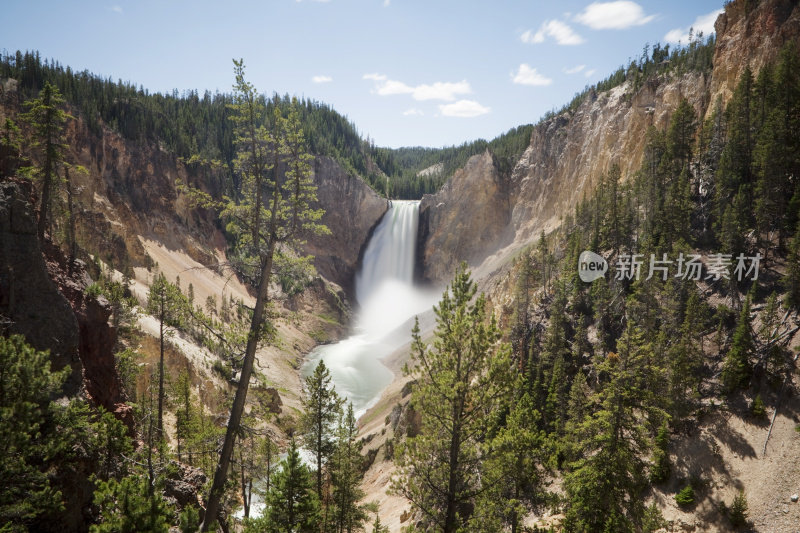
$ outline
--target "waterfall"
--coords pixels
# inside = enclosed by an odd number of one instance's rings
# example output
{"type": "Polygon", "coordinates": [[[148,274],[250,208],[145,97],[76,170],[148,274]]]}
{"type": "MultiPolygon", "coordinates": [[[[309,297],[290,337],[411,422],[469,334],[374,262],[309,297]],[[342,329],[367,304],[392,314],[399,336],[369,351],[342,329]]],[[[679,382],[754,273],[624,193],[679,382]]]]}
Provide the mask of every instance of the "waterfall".
{"type": "Polygon", "coordinates": [[[407,286],[412,286],[418,221],[419,201],[394,201],[376,229],[363,256],[362,267],[355,279],[356,299],[363,305],[382,283],[387,280],[394,280],[407,286]]]}
{"type": "Polygon", "coordinates": [[[417,235],[419,201],[393,201],[371,237],[364,254],[361,267],[355,278],[355,290],[359,308],[355,318],[353,335],[335,344],[319,346],[309,354],[301,372],[304,377],[310,375],[321,359],[329,369],[337,393],[353,404],[356,416],[360,416],[379,399],[381,392],[393,381],[393,373],[381,363],[381,359],[410,340],[410,320],[414,315],[429,309],[435,301],[434,294],[414,288],[413,276],[417,235]]]}

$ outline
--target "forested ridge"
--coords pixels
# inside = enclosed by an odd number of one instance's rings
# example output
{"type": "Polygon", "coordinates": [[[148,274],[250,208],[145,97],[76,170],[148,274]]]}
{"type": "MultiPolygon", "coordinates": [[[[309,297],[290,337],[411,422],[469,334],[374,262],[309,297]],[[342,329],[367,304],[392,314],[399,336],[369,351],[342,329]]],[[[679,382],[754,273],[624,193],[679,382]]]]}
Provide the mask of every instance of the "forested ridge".
{"type": "MultiPolygon", "coordinates": [[[[229,174],[233,175],[234,143],[233,131],[229,119],[232,94],[191,91],[167,93],[152,92],[131,82],[100,77],[87,71],[77,71],[54,60],[43,58],[35,51],[0,54],[0,78],[13,78],[19,82],[15,105],[36,96],[47,82],[57,87],[67,101],[86,122],[91,132],[100,134],[101,123],[117,131],[129,141],[155,143],[185,159],[196,158],[219,161],[229,174]]],[[[478,140],[443,148],[408,147],[395,149],[379,147],[361,134],[353,123],[326,104],[310,99],[302,99],[299,114],[311,154],[334,157],[347,171],[360,176],[382,195],[400,199],[418,199],[424,194],[433,193],[472,156],[489,149],[495,156],[502,175],[508,176],[522,153],[528,147],[533,124],[515,127],[490,141],[478,140]],[[421,172],[436,165],[441,165],[426,174],[421,172]]],[[[713,36],[703,41],[700,34],[683,47],[646,46],[641,57],[620,68],[605,79],[579,92],[560,110],[547,113],[542,120],[573,109],[591,92],[606,91],[627,81],[637,87],[650,76],[666,72],[678,74],[691,70],[707,71],[711,66],[714,44],[713,36]]],[[[259,96],[268,108],[279,107],[285,115],[291,101],[290,95],[259,96]]]]}

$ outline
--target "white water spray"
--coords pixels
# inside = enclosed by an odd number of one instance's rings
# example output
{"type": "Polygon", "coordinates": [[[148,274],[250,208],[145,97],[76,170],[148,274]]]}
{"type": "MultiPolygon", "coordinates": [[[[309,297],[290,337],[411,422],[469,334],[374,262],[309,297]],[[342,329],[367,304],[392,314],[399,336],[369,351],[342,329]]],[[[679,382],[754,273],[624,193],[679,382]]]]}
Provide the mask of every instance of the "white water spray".
{"type": "Polygon", "coordinates": [[[430,309],[437,297],[434,292],[421,290],[413,286],[414,259],[417,236],[419,201],[393,201],[369,242],[364,254],[361,269],[356,276],[355,290],[360,309],[355,319],[354,335],[335,344],[320,346],[309,354],[302,371],[304,377],[310,375],[320,360],[324,361],[330,372],[337,393],[353,404],[356,416],[360,416],[379,399],[381,393],[392,381],[394,374],[379,361],[410,340],[411,326],[408,321],[415,315],[430,309]]]}

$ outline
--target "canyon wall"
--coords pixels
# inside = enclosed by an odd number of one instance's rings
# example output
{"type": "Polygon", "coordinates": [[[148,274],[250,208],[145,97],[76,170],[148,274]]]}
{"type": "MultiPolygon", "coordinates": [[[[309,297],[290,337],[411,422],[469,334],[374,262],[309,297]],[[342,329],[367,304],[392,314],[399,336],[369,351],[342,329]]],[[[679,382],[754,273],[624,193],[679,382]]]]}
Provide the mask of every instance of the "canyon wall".
{"type": "Polygon", "coordinates": [[[466,260],[480,277],[497,270],[516,250],[533,242],[541,233],[554,229],[596,185],[613,164],[619,164],[623,179],[628,179],[640,168],[648,127],[667,129],[672,114],[682,98],[686,98],[700,117],[708,116],[718,97],[724,105],[731,96],[741,74],[748,65],[755,74],[766,64],[774,60],[788,41],[800,45],[800,7],[792,0],[764,0],[747,12],[746,6],[754,3],[740,0],[728,4],[716,22],[717,40],[712,73],[691,72],[681,75],[666,73],[651,78],[635,91],[630,81],[603,93],[590,92],[574,111],[567,111],[542,121],[534,128],[530,143],[508,177],[493,175],[488,166],[490,154],[476,155],[434,195],[427,195],[422,200],[417,276],[425,282],[446,283],[459,261],[466,260]]]}

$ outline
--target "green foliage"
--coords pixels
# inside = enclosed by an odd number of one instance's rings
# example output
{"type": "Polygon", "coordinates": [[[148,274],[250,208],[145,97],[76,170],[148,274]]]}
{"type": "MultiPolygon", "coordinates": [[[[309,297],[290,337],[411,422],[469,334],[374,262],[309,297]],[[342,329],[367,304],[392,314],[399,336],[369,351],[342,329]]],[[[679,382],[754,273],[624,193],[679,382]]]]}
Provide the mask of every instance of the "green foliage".
{"type": "Polygon", "coordinates": [[[38,351],[29,346],[21,336],[0,337],[0,433],[5,451],[0,457],[0,478],[3,482],[0,492],[0,521],[15,531],[40,530],[44,523],[58,521],[65,504],[75,504],[70,486],[62,486],[70,476],[88,475],[85,465],[93,465],[93,471],[102,478],[124,473],[125,467],[120,457],[131,452],[132,446],[125,427],[108,412],[94,413],[83,400],[51,401],[59,394],[68,370],[52,372],[48,353],[38,351]]]}
{"type": "Polygon", "coordinates": [[[48,353],[37,351],[25,343],[23,336],[13,336],[9,338],[0,337],[0,374],[2,378],[0,389],[0,433],[3,437],[5,451],[0,457],[0,477],[4,480],[0,495],[0,521],[22,528],[40,515],[57,511],[62,508],[62,495],[46,473],[60,450],[69,445],[67,436],[60,432],[55,420],[60,408],[49,400],[59,391],[66,376],[66,372],[51,372],[48,353]]]}
{"type": "Polygon", "coordinates": [[[312,261],[313,258],[309,256],[301,257],[296,257],[283,253],[278,253],[275,257],[275,271],[282,290],[288,296],[292,296],[301,293],[311,284],[313,277],[317,274],[312,261]]]}
{"type": "Polygon", "coordinates": [[[666,422],[660,428],[655,440],[655,448],[653,454],[653,463],[650,472],[650,480],[654,483],[661,483],[669,479],[671,472],[671,464],[668,453],[669,435],[669,428],[666,422]]]}
{"type": "Polygon", "coordinates": [[[332,509],[326,513],[329,517],[331,531],[347,532],[360,531],[367,519],[367,515],[365,507],[359,503],[366,494],[360,489],[361,477],[362,457],[360,453],[360,447],[356,439],[358,432],[358,425],[353,411],[352,404],[348,403],[347,410],[340,417],[336,433],[337,445],[329,463],[332,509]]]}
{"type": "Polygon", "coordinates": [[[729,518],[733,526],[738,528],[747,524],[747,519],[749,514],[748,509],[748,503],[744,491],[740,491],[734,499],[729,511],[729,518]]]}
{"type": "Polygon", "coordinates": [[[159,273],[154,278],[149,289],[146,307],[146,311],[151,314],[159,321],[160,353],[158,372],[158,396],[157,427],[159,436],[163,436],[163,418],[165,391],[164,387],[165,377],[165,368],[164,364],[165,354],[165,337],[171,333],[171,328],[181,327],[184,321],[188,304],[186,299],[177,285],[167,281],[163,273],[159,273]]]}
{"type": "Polygon", "coordinates": [[[748,295],[742,307],[733,337],[732,344],[724,360],[721,378],[724,389],[729,392],[736,390],[747,385],[751,374],[750,356],[754,349],[754,345],[751,333],[750,310],[750,298],[748,295]]]}
{"type": "Polygon", "coordinates": [[[328,462],[336,450],[336,443],[333,430],[341,412],[342,402],[331,382],[331,376],[324,362],[320,360],[313,373],[306,378],[303,402],[303,413],[300,424],[304,436],[303,440],[306,447],[313,455],[317,465],[316,476],[316,489],[318,497],[322,498],[323,492],[323,468],[328,462]]]}
{"type": "Polygon", "coordinates": [[[788,307],[800,310],[800,223],[798,223],[795,233],[790,246],[790,251],[787,262],[787,270],[782,281],[786,294],[786,298],[785,302],[788,307]]]}
{"type": "Polygon", "coordinates": [[[58,89],[49,83],[45,83],[38,97],[26,102],[27,112],[21,116],[32,131],[31,147],[36,154],[38,164],[28,168],[26,173],[38,182],[41,192],[39,220],[36,233],[41,241],[44,237],[44,231],[51,222],[49,218],[53,211],[53,205],[58,198],[59,188],[58,171],[63,162],[67,148],[64,135],[65,124],[69,117],[63,110],[65,101],[58,89]]]}
{"type": "Polygon", "coordinates": [[[94,503],[100,511],[100,522],[90,527],[90,533],[137,533],[145,531],[155,533],[166,533],[169,529],[169,521],[171,517],[171,512],[160,493],[149,485],[148,477],[136,474],[132,474],[118,480],[113,478],[106,481],[97,481],[94,497],[94,503]]]}
{"type": "Polygon", "coordinates": [[[481,442],[486,438],[488,417],[508,401],[511,382],[510,346],[500,342],[500,331],[494,318],[488,311],[485,296],[481,295],[472,302],[477,289],[463,263],[457,270],[453,281],[434,310],[437,323],[432,346],[425,346],[419,334],[419,323],[412,330],[412,367],[405,370],[418,382],[411,395],[411,403],[423,419],[420,433],[401,444],[395,453],[399,474],[393,483],[394,490],[409,499],[415,509],[421,513],[423,526],[453,533],[465,524],[476,495],[480,493],[483,468],[490,456],[479,454],[481,442]]]}
{"type": "Polygon", "coordinates": [[[645,511],[642,524],[642,533],[657,533],[655,532],[669,526],[668,522],[664,518],[660,510],[654,501],[645,511]]]}
{"type": "Polygon", "coordinates": [[[530,397],[526,394],[512,405],[503,425],[492,439],[487,442],[484,453],[487,458],[482,466],[484,490],[476,500],[475,510],[469,521],[469,529],[473,531],[506,530],[521,531],[523,518],[531,511],[540,508],[545,501],[546,495],[543,481],[547,447],[544,433],[538,429],[540,415],[534,408],[530,397]]]}
{"type": "Polygon", "coordinates": [[[676,494],[674,499],[679,506],[684,507],[689,507],[695,503],[695,495],[693,486],[690,484],[688,484],[676,494]]]}
{"type": "Polygon", "coordinates": [[[271,488],[266,500],[266,508],[262,517],[251,521],[246,525],[245,531],[253,533],[282,533],[288,531],[300,533],[309,533],[319,531],[319,501],[313,487],[311,474],[300,458],[295,441],[292,439],[286,459],[282,463],[281,469],[274,474],[271,484],[271,488]]]}
{"type": "Polygon", "coordinates": [[[762,419],[766,417],[766,409],[763,401],[760,394],[757,394],[752,403],[750,407],[750,411],[752,416],[759,419],[762,419]]]}
{"type": "Polygon", "coordinates": [[[200,524],[199,511],[195,506],[189,505],[181,511],[179,520],[180,533],[196,533],[200,524]]]}
{"type": "Polygon", "coordinates": [[[21,161],[21,150],[22,146],[20,129],[11,118],[6,117],[0,131],[0,178],[11,176],[15,173],[21,161]]]}

